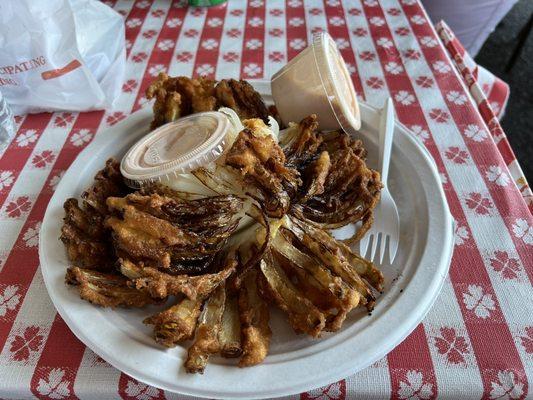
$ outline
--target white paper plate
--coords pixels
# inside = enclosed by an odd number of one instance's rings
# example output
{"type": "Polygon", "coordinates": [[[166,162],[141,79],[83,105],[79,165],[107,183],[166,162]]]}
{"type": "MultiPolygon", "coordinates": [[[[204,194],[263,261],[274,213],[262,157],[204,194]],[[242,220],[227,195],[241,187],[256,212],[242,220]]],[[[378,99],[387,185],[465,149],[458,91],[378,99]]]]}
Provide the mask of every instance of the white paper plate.
{"type": "MultiPolygon", "coordinates": [[[[453,225],[437,171],[428,153],[404,127],[396,125],[389,187],[397,202],[401,221],[401,235],[398,254],[393,265],[381,267],[386,279],[384,294],[379,297],[371,317],[362,310],[352,312],[340,331],[317,340],[295,335],[280,312],[273,310],[271,324],[273,336],[269,355],[261,365],[244,369],[236,368],[234,360],[212,357],[203,376],[186,374],[182,366],[188,345],[167,350],[156,344],[151,337],[151,328],[142,324],[143,318],[161,307],[151,307],[140,310],[105,309],[94,306],[80,299],[76,290],[63,284],[68,262],[63,244],[58,240],[63,216],[63,202],[70,197],[79,197],[84,189],[90,185],[95,174],[110,157],[120,158],[135,141],[148,131],[153,112],[147,107],[100,134],[78,157],[65,174],[49,204],[41,229],[39,248],[41,268],[49,294],[59,313],[77,337],[102,358],[120,370],[141,381],[169,391],[211,398],[255,398],[274,397],[302,392],[339,380],[368,366],[384,356],[402,341],[421,321],[437,297],[447,274],[452,252],[453,238],[453,225]]],[[[375,165],[379,115],[373,108],[361,103],[362,137],[369,152],[369,165],[375,165]]]]}

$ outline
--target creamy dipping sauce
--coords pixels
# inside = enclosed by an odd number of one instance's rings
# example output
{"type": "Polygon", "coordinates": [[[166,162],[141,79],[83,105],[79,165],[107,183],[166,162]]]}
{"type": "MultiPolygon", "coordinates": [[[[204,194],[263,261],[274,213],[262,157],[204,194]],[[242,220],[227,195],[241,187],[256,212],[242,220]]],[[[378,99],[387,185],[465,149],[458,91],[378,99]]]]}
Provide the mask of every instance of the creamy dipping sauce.
{"type": "Polygon", "coordinates": [[[328,34],[322,33],[315,37],[313,44],[305,49],[273,76],[271,83],[273,97],[281,118],[286,125],[290,122],[298,122],[303,118],[312,113],[317,114],[321,130],[333,130],[341,128],[348,132],[356,132],[360,127],[360,117],[358,104],[355,91],[346,65],[333,40],[328,34]]]}

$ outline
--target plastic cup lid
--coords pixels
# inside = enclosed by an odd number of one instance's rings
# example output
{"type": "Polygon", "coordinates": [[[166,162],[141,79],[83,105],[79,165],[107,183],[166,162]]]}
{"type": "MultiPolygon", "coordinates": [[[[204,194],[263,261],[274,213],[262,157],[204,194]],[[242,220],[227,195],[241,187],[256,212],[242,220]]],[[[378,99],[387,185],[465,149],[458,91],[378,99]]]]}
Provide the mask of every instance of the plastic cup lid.
{"type": "Polygon", "coordinates": [[[211,163],[223,153],[226,145],[225,137],[230,125],[228,118],[220,112],[204,112],[191,115],[163,125],[145,136],[132,146],[123,158],[121,164],[121,172],[131,186],[138,187],[145,183],[153,182],[175,177],[211,163]]]}
{"type": "Polygon", "coordinates": [[[361,125],[360,113],[357,98],[349,72],[344,60],[331,36],[323,31],[314,35],[313,45],[312,47],[321,80],[332,109],[340,125],[345,131],[353,133],[359,129],[361,125]]]}

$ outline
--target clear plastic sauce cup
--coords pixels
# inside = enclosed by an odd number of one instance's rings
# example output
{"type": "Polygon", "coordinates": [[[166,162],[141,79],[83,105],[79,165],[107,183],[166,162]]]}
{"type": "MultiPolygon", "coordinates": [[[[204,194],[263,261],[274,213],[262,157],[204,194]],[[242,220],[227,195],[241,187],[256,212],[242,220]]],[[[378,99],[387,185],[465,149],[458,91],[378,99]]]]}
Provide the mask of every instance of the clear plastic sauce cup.
{"type": "Polygon", "coordinates": [[[283,123],[297,122],[312,113],[317,114],[321,130],[333,130],[341,128],[350,134],[360,129],[361,123],[358,103],[349,72],[343,59],[330,35],[326,33],[320,33],[314,36],[313,44],[305,49],[272,77],[271,85],[273,98],[283,123]]]}
{"type": "Polygon", "coordinates": [[[186,178],[190,178],[189,172],[199,167],[206,166],[217,159],[223,152],[226,146],[226,135],[230,127],[230,122],[224,114],[219,112],[204,112],[188,116],[162,126],[145,136],[132,146],[123,158],[121,164],[121,172],[129,186],[139,187],[146,183],[161,182],[170,185],[177,180],[182,181],[186,178]]]}

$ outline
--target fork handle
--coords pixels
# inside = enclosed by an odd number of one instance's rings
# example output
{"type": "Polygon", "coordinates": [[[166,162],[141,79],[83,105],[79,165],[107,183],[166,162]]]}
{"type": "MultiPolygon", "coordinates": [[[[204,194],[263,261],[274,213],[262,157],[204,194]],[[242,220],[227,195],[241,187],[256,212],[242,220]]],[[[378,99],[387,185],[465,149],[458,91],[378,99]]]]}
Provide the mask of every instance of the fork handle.
{"type": "Polygon", "coordinates": [[[394,106],[391,98],[389,97],[385,102],[382,112],[380,121],[379,138],[379,147],[380,151],[379,156],[378,170],[381,175],[381,182],[386,185],[388,175],[391,151],[394,131],[394,106]]]}

